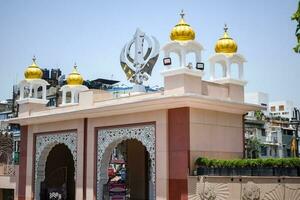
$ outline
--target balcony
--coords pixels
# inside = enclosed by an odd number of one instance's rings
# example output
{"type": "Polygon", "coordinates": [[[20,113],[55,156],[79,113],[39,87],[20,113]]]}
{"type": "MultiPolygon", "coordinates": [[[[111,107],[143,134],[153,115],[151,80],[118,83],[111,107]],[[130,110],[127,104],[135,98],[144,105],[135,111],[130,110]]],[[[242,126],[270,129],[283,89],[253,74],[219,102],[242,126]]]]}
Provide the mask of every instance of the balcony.
{"type": "Polygon", "coordinates": [[[278,144],[278,137],[271,136],[273,137],[266,137],[264,141],[263,140],[264,143],[273,144],[278,144]]]}

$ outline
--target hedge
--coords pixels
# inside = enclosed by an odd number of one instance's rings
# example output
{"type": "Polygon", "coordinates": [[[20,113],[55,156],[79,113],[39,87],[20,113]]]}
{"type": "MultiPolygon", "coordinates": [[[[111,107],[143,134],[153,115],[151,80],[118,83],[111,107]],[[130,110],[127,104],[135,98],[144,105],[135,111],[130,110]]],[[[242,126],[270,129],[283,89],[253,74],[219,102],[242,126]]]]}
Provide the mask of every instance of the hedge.
{"type": "Polygon", "coordinates": [[[198,166],[208,167],[223,168],[244,168],[249,167],[253,168],[260,167],[300,167],[300,159],[298,158],[276,158],[256,159],[239,159],[225,160],[211,159],[200,157],[196,160],[195,164],[198,166]]]}

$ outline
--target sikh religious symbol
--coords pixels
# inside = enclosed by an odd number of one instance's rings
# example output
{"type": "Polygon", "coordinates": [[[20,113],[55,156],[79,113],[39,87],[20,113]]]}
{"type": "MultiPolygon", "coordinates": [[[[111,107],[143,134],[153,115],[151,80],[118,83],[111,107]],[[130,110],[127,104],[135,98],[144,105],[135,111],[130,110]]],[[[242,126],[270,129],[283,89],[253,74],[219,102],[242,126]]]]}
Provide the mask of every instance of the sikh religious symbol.
{"type": "Polygon", "coordinates": [[[158,58],[159,54],[159,42],[155,37],[151,36],[151,39],[143,32],[138,28],[135,33],[133,39],[123,47],[120,57],[120,63],[122,68],[126,75],[127,79],[131,82],[136,84],[142,86],[143,82],[148,80],[151,75],[154,66],[158,58]],[[144,46],[145,42],[147,42],[147,47],[144,46]],[[146,53],[144,53],[145,48],[147,48],[146,53]],[[134,54],[132,58],[131,53],[135,53],[134,54]],[[134,45],[134,51],[132,50],[134,45]]]}

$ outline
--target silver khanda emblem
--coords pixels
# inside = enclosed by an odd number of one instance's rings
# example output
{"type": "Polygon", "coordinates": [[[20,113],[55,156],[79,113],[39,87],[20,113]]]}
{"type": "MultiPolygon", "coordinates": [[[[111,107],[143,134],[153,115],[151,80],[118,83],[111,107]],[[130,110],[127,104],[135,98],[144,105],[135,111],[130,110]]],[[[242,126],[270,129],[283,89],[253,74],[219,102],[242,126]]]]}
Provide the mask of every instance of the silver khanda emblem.
{"type": "Polygon", "coordinates": [[[143,81],[147,81],[151,75],[154,66],[159,56],[159,42],[155,37],[151,36],[151,39],[143,32],[138,28],[136,31],[133,39],[123,47],[120,57],[120,63],[122,68],[126,75],[128,80],[133,83],[140,85],[142,85],[143,81]],[[144,43],[147,42],[147,49],[145,54],[144,52],[144,43]],[[134,51],[134,57],[130,56],[134,51]],[[134,50],[132,49],[134,45],[134,50]]]}

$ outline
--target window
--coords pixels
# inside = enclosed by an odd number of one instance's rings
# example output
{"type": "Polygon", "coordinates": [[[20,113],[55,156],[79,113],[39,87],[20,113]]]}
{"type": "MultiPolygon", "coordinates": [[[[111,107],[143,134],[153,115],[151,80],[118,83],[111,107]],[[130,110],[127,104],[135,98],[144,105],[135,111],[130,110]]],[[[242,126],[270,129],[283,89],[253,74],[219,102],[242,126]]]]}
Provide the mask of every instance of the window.
{"type": "Polygon", "coordinates": [[[274,157],[278,157],[278,152],[277,147],[275,147],[274,152],[274,157]]]}
{"type": "Polygon", "coordinates": [[[261,156],[267,156],[267,147],[263,146],[261,146],[261,156]]]}
{"type": "Polygon", "coordinates": [[[271,112],[275,112],[276,109],[275,106],[271,106],[271,112]]]}
{"type": "Polygon", "coordinates": [[[261,129],[261,136],[266,137],[266,133],[265,129],[261,129]]]}
{"type": "Polygon", "coordinates": [[[279,111],[284,111],[284,105],[279,105],[279,111]]]}

